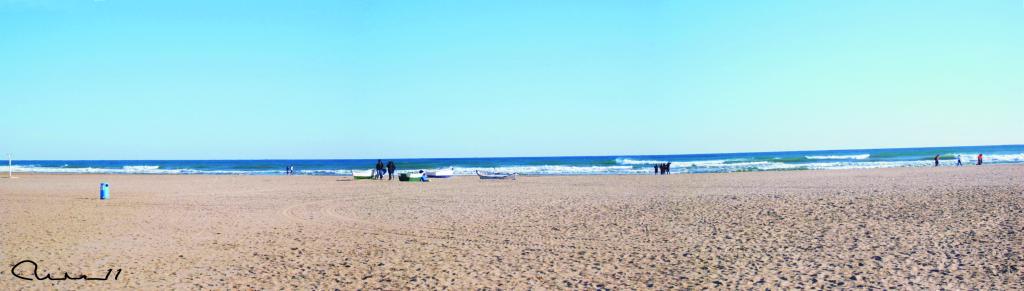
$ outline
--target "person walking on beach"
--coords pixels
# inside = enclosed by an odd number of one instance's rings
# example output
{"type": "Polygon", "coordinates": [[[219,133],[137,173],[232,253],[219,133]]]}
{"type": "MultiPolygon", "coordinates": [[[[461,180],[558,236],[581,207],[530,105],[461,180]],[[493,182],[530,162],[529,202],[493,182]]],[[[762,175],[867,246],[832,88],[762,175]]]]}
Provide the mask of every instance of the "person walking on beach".
{"type": "Polygon", "coordinates": [[[396,166],[394,162],[393,161],[389,161],[386,166],[387,173],[388,175],[388,179],[389,181],[393,179],[393,173],[395,172],[396,168],[396,166]]]}
{"type": "Polygon", "coordinates": [[[384,168],[384,163],[380,160],[379,159],[375,166],[376,171],[375,174],[375,179],[383,180],[384,168]]]}
{"type": "Polygon", "coordinates": [[[934,166],[937,167],[939,166],[940,155],[937,154],[934,158],[934,166]]]}
{"type": "Polygon", "coordinates": [[[982,165],[983,163],[983,156],[980,152],[979,155],[977,157],[977,165],[982,165]]]}
{"type": "Polygon", "coordinates": [[[957,161],[956,166],[962,166],[961,155],[958,154],[957,157],[957,161]]]}

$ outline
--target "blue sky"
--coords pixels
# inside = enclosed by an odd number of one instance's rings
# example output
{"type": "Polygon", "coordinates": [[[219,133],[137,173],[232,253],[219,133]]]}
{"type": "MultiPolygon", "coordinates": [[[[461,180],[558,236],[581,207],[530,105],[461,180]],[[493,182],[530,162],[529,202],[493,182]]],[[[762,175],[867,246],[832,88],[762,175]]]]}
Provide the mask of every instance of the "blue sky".
{"type": "Polygon", "coordinates": [[[0,152],[14,152],[20,159],[190,159],[438,157],[656,154],[997,144],[1024,144],[1024,1],[270,1],[0,1],[0,110],[4,126],[0,152]]]}

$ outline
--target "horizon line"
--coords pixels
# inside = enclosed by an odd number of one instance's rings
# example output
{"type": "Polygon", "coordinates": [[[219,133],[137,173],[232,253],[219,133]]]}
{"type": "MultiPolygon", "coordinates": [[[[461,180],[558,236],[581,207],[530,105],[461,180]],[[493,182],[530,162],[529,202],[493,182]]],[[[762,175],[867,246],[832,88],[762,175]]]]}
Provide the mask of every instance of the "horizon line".
{"type": "Polygon", "coordinates": [[[490,159],[513,158],[567,158],[631,156],[658,157],[659,156],[687,156],[706,155],[739,154],[780,153],[807,152],[838,151],[879,150],[922,149],[952,148],[963,147],[987,147],[1010,146],[1024,146],[1024,144],[1000,144],[996,145],[968,145],[946,146],[908,147],[855,148],[839,149],[790,150],[764,151],[715,152],[692,153],[678,154],[633,154],[589,155],[561,155],[539,156],[523,155],[525,156],[480,156],[458,157],[418,157],[414,158],[404,157],[382,158],[261,158],[249,159],[239,158],[217,159],[98,159],[13,159],[11,161],[241,161],[245,160],[252,161],[297,161],[320,160],[373,160],[377,159],[386,160],[414,160],[437,159],[490,159]]]}

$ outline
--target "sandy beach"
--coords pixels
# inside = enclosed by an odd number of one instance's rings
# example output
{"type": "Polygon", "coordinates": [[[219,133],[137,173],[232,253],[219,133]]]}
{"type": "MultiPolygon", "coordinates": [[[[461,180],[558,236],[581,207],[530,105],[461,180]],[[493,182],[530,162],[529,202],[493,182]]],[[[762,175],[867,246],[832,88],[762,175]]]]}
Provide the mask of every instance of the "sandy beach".
{"type": "MultiPolygon", "coordinates": [[[[522,177],[516,181],[483,181],[471,176],[421,183],[383,182],[324,176],[66,175],[17,174],[18,178],[0,180],[0,289],[154,289],[158,288],[275,289],[479,289],[577,289],[776,288],[1023,289],[1024,277],[1024,165],[773,172],[652,176],[562,176],[522,177]],[[39,275],[70,273],[101,277],[110,269],[123,271],[116,281],[29,281],[16,278],[10,268],[22,259],[37,262],[39,275]],[[110,182],[112,200],[98,200],[98,183],[110,182]]],[[[21,268],[17,272],[30,277],[31,268],[21,268]]]]}

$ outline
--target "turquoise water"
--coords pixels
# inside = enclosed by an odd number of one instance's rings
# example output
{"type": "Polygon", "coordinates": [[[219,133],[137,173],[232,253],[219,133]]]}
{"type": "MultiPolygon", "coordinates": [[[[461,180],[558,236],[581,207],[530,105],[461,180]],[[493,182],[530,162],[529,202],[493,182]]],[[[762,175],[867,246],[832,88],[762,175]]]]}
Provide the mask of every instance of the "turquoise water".
{"type": "MultiPolygon", "coordinates": [[[[986,164],[1024,163],[1024,145],[991,146],[838,150],[670,155],[625,155],[603,156],[545,157],[451,158],[391,159],[397,163],[400,172],[454,168],[457,175],[471,175],[476,171],[516,172],[526,175],[591,175],[614,174],[653,174],[653,164],[672,162],[672,173],[702,173],[758,171],[850,169],[932,166],[934,155],[941,155],[942,165],[951,166],[956,163],[956,156],[960,155],[965,165],[975,165],[977,155],[982,152],[986,164]]],[[[12,170],[22,172],[59,173],[167,174],[231,174],[254,175],[282,175],[286,166],[293,165],[299,175],[350,175],[351,169],[372,169],[377,159],[325,159],[321,160],[30,160],[16,160],[12,170]]],[[[0,170],[8,171],[5,164],[0,170]]]]}

